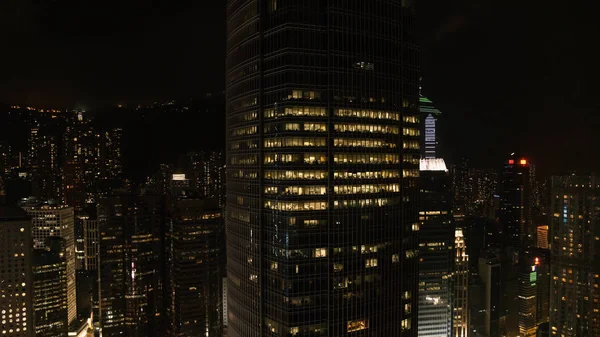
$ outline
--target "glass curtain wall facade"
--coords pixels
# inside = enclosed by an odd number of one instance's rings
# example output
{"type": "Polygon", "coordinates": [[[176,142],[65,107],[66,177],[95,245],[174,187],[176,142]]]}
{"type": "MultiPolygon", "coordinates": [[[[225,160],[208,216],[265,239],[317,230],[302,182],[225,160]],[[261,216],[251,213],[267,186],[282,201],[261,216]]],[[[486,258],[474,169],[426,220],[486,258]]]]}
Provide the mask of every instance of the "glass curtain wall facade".
{"type": "Polygon", "coordinates": [[[230,336],[416,336],[418,246],[416,241],[419,164],[418,57],[412,29],[413,9],[409,1],[391,0],[350,1],[334,0],[228,0],[227,5],[228,24],[227,71],[227,179],[228,331],[230,336]]]}

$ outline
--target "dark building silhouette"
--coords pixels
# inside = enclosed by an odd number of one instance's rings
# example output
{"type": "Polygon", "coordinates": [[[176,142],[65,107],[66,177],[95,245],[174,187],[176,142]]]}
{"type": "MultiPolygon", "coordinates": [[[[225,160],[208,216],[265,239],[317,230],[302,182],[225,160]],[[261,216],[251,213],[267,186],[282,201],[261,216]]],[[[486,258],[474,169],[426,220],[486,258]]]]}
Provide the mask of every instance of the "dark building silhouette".
{"type": "Polygon", "coordinates": [[[162,268],[164,263],[162,251],[163,223],[163,198],[156,196],[118,195],[112,197],[100,199],[98,205],[99,269],[99,284],[100,328],[103,336],[126,336],[130,337],[163,336],[163,281],[162,268]]]}
{"type": "Polygon", "coordinates": [[[167,223],[165,244],[166,250],[166,273],[167,277],[165,281],[166,293],[165,300],[167,320],[167,336],[222,336],[222,286],[225,269],[224,258],[224,242],[225,238],[223,214],[216,199],[186,199],[180,198],[173,201],[167,223]]]}
{"type": "Polygon", "coordinates": [[[35,323],[35,337],[46,337],[67,336],[68,332],[67,270],[67,264],[66,243],[64,239],[59,237],[48,237],[46,242],[47,248],[34,250],[33,265],[33,279],[35,323]]]}
{"type": "Polygon", "coordinates": [[[573,176],[552,176],[549,220],[551,235],[551,259],[550,324],[552,335],[569,337],[576,336],[600,336],[600,188],[600,180],[595,176],[573,176]]]}
{"type": "Polygon", "coordinates": [[[499,221],[504,233],[506,244],[519,250],[535,243],[535,229],[531,224],[530,202],[529,163],[526,159],[514,156],[514,153],[509,160],[505,164],[501,173],[500,192],[500,202],[499,221]]]}
{"type": "Polygon", "coordinates": [[[226,94],[227,98],[227,198],[228,332],[230,336],[417,336],[418,286],[417,205],[420,150],[418,108],[418,50],[414,36],[412,1],[272,1],[228,0],[227,4],[228,30],[226,94]]]}

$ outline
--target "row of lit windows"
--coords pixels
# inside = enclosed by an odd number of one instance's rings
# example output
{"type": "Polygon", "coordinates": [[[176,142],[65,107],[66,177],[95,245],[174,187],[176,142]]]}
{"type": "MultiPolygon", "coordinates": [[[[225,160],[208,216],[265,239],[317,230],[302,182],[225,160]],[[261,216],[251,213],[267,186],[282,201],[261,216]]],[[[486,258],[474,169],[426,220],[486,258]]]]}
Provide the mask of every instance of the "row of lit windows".
{"type": "Polygon", "coordinates": [[[403,178],[405,178],[409,177],[416,178],[420,176],[420,173],[418,169],[406,169],[404,170],[403,171],[403,178]]]}
{"type": "Polygon", "coordinates": [[[380,119],[399,120],[400,113],[384,111],[369,110],[353,109],[334,109],[334,116],[347,117],[365,118],[376,119],[380,119]]]}
{"type": "Polygon", "coordinates": [[[264,160],[264,164],[281,163],[296,163],[302,160],[306,164],[323,164],[327,162],[327,157],[325,153],[315,153],[293,154],[282,154],[274,153],[265,155],[264,160]]]}
{"type": "Polygon", "coordinates": [[[395,154],[334,154],[334,162],[337,163],[367,164],[381,164],[385,163],[390,164],[399,164],[399,155],[395,154]]]}
{"type": "Polygon", "coordinates": [[[322,107],[300,106],[295,106],[291,107],[287,107],[282,109],[266,109],[264,113],[265,118],[274,118],[288,116],[301,116],[324,117],[327,115],[326,108],[322,107]]]}
{"type": "Polygon", "coordinates": [[[400,188],[399,184],[365,184],[361,185],[350,185],[334,186],[334,194],[364,194],[369,193],[392,192],[399,192],[400,188]]]}
{"type": "MultiPolygon", "coordinates": [[[[282,126],[283,131],[301,131],[322,132],[327,132],[327,125],[324,123],[287,123],[282,126]]],[[[265,133],[272,132],[273,130],[278,131],[279,129],[277,125],[266,125],[265,128],[265,133]]]]}
{"type": "MultiPolygon", "coordinates": [[[[289,201],[267,200],[264,205],[265,208],[269,209],[285,211],[313,211],[326,210],[328,206],[326,201],[289,201]]],[[[335,209],[363,207],[382,207],[394,204],[396,199],[386,198],[377,198],[373,199],[345,200],[337,200],[332,203],[335,209]]]]}
{"type": "Polygon", "coordinates": [[[377,148],[396,148],[396,143],[391,143],[385,140],[377,139],[363,139],[341,138],[335,138],[334,141],[334,147],[354,147],[377,148]]]}
{"type": "Polygon", "coordinates": [[[294,90],[288,95],[288,99],[300,99],[313,100],[317,100],[321,98],[321,93],[317,91],[298,90],[294,90]]]}
{"type": "Polygon", "coordinates": [[[385,125],[381,125],[355,124],[334,124],[334,130],[338,132],[354,132],[371,133],[394,134],[399,134],[399,128],[394,126],[385,125]]]}
{"type": "MultiPolygon", "coordinates": [[[[399,192],[400,188],[399,184],[366,184],[362,185],[334,186],[334,194],[364,194],[369,193],[392,192],[399,192]]],[[[280,192],[284,195],[324,195],[328,192],[326,186],[318,186],[291,186],[287,187],[267,186],[264,190],[266,194],[279,194],[280,192]]]]}
{"type": "Polygon", "coordinates": [[[253,179],[257,179],[258,175],[256,171],[248,170],[237,170],[233,172],[232,173],[232,177],[235,178],[253,179]]]}
{"type": "Polygon", "coordinates": [[[281,191],[282,194],[287,195],[325,195],[327,191],[326,186],[294,186],[284,187],[268,186],[264,188],[266,194],[277,194],[281,191]]]}
{"type": "Polygon", "coordinates": [[[403,149],[413,149],[417,150],[421,148],[420,147],[419,141],[415,140],[413,141],[404,141],[403,144],[403,149]]]}
{"type": "Polygon", "coordinates": [[[326,146],[326,138],[318,137],[288,137],[284,138],[273,138],[265,139],[264,144],[265,148],[282,147],[322,147],[326,146]]]}
{"type": "Polygon", "coordinates": [[[400,174],[399,170],[384,170],[382,171],[371,171],[363,172],[357,171],[359,172],[353,171],[355,172],[349,171],[338,171],[334,172],[334,179],[378,179],[399,178],[400,174]]]}
{"type": "Polygon", "coordinates": [[[258,131],[258,127],[256,126],[246,126],[248,127],[243,127],[235,129],[232,131],[231,135],[235,137],[238,136],[243,136],[256,134],[258,131]]]}
{"type": "Polygon", "coordinates": [[[266,200],[264,206],[265,208],[269,209],[285,211],[302,211],[323,210],[327,209],[327,201],[286,201],[266,200]]]}
{"type": "Polygon", "coordinates": [[[312,170],[296,171],[291,171],[265,171],[264,175],[266,179],[283,180],[312,180],[325,179],[327,176],[327,171],[312,170]]]}
{"type": "Polygon", "coordinates": [[[420,130],[413,128],[405,128],[407,127],[403,128],[403,135],[406,136],[420,136],[420,130]]]}
{"type": "Polygon", "coordinates": [[[419,123],[419,118],[416,116],[403,116],[403,121],[407,123],[412,123],[414,124],[419,123]]]}
{"type": "Polygon", "coordinates": [[[394,199],[386,198],[377,198],[373,199],[369,199],[349,200],[337,200],[332,203],[335,209],[349,208],[364,207],[381,207],[394,204],[394,199]]]}

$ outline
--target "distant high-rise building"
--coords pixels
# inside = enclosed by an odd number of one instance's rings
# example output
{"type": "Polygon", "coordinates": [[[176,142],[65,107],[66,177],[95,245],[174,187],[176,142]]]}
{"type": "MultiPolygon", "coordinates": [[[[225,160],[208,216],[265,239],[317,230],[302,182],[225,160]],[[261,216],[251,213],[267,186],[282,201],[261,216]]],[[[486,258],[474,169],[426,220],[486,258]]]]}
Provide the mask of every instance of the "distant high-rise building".
{"type": "Polygon", "coordinates": [[[440,154],[438,152],[438,140],[439,136],[436,129],[436,124],[442,113],[434,106],[433,102],[426,97],[421,96],[419,101],[421,118],[423,122],[421,128],[420,135],[422,140],[421,143],[421,157],[428,159],[438,158],[440,154]]]}
{"type": "Polygon", "coordinates": [[[69,324],[77,319],[76,292],[76,261],[75,242],[74,219],[73,208],[62,205],[56,205],[34,201],[22,204],[21,207],[31,216],[32,222],[32,233],[34,248],[39,249],[49,248],[46,244],[48,237],[53,236],[62,237],[65,241],[65,256],[67,263],[67,291],[68,313],[69,324]]]}
{"type": "Polygon", "coordinates": [[[531,257],[523,260],[518,272],[519,292],[519,336],[524,337],[536,337],[539,325],[548,321],[549,305],[550,268],[549,261],[547,254],[541,252],[538,256],[532,257],[536,254],[535,251],[530,253],[531,257]]]}
{"type": "Polygon", "coordinates": [[[418,337],[434,337],[445,336],[450,337],[452,333],[453,302],[452,297],[453,288],[451,284],[454,261],[453,251],[454,235],[454,224],[452,215],[451,192],[451,179],[443,159],[421,159],[420,164],[419,259],[419,286],[418,337]]]}
{"type": "Polygon", "coordinates": [[[191,166],[195,184],[195,188],[201,196],[209,198],[214,198],[218,200],[221,207],[224,207],[225,201],[225,160],[223,152],[201,152],[199,153],[191,153],[188,155],[191,166]]]}
{"type": "Polygon", "coordinates": [[[222,326],[222,283],[225,270],[224,259],[224,242],[225,238],[223,214],[216,199],[185,199],[181,198],[173,201],[169,218],[167,222],[165,246],[166,246],[166,273],[168,277],[165,281],[166,293],[167,336],[203,336],[210,337],[223,335],[222,326]]]}
{"type": "Polygon", "coordinates": [[[48,248],[34,249],[33,268],[34,311],[35,313],[35,337],[48,337],[67,336],[68,332],[67,269],[66,248],[64,238],[56,237],[47,237],[47,244],[48,248]]]}
{"type": "Polygon", "coordinates": [[[1,336],[12,337],[31,337],[35,335],[34,329],[32,259],[33,255],[30,218],[25,211],[16,206],[9,206],[0,204],[0,267],[0,287],[2,294],[0,298],[1,336]]]}
{"type": "Polygon", "coordinates": [[[162,306],[163,278],[163,258],[161,241],[163,224],[163,198],[156,196],[119,195],[100,199],[98,203],[99,270],[100,331],[103,337],[122,336],[163,336],[162,323],[163,319],[162,306]]]}
{"type": "Polygon", "coordinates": [[[600,189],[600,179],[595,176],[573,176],[552,176],[551,191],[551,205],[549,217],[549,225],[551,232],[551,273],[550,322],[552,335],[568,337],[581,336],[600,336],[600,189]]]}
{"type": "Polygon", "coordinates": [[[231,337],[282,336],[416,336],[418,308],[418,188],[420,152],[418,106],[418,51],[413,27],[414,1],[386,0],[352,1],[273,1],[227,0],[228,29],[227,64],[227,176],[228,332],[231,337]]]}
{"type": "Polygon", "coordinates": [[[538,248],[545,249],[549,249],[549,226],[547,225],[541,225],[537,227],[536,243],[536,247],[538,248]]]}
{"type": "Polygon", "coordinates": [[[452,308],[453,312],[453,337],[467,337],[469,334],[469,279],[469,256],[467,252],[466,244],[464,234],[462,228],[456,228],[454,238],[454,266],[452,279],[454,288],[453,293],[453,304],[452,308]]]}
{"type": "Polygon", "coordinates": [[[500,202],[499,221],[506,238],[506,244],[518,249],[526,247],[534,244],[535,230],[531,224],[529,177],[529,162],[525,159],[519,159],[513,155],[505,164],[501,175],[500,192],[500,202]]]}

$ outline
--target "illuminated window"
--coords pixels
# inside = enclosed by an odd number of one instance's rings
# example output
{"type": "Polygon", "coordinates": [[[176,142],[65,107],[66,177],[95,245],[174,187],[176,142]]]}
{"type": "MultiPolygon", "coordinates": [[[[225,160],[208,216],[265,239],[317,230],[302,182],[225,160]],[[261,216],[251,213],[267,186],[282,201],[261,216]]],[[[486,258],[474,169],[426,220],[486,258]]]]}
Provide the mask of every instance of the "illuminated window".
{"type": "Polygon", "coordinates": [[[399,263],[400,261],[400,259],[399,254],[393,254],[392,257],[392,263],[399,263]]]}
{"type": "Polygon", "coordinates": [[[348,333],[368,329],[368,320],[364,319],[357,319],[359,320],[355,320],[349,321],[347,323],[347,331],[348,333]]]}
{"type": "Polygon", "coordinates": [[[378,263],[377,259],[375,258],[370,258],[372,259],[367,259],[365,262],[365,268],[368,268],[377,267],[378,263]]]}
{"type": "Polygon", "coordinates": [[[328,257],[327,256],[327,249],[325,248],[316,248],[313,253],[313,257],[318,258],[328,257]]]}

